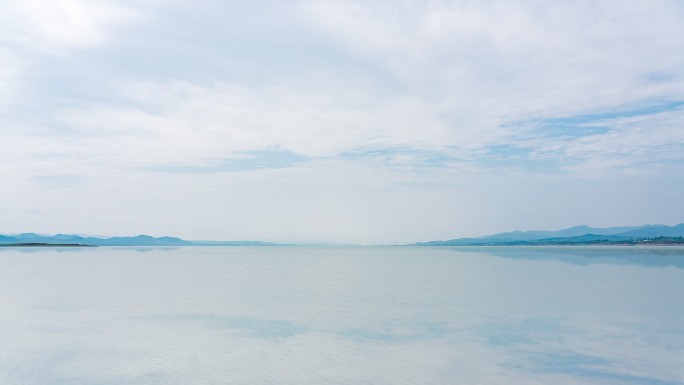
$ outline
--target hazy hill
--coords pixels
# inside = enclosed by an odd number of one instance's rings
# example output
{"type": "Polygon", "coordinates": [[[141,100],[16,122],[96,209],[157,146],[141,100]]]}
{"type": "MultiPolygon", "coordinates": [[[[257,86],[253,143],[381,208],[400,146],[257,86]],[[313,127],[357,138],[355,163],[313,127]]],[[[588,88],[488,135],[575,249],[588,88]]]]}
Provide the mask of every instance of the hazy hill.
{"type": "Polygon", "coordinates": [[[0,244],[21,243],[19,242],[22,242],[15,237],[11,236],[0,235],[0,244]]]}
{"type": "Polygon", "coordinates": [[[132,237],[112,237],[108,238],[88,237],[84,237],[77,235],[60,234],[54,235],[43,235],[32,233],[23,233],[23,234],[8,236],[4,235],[0,235],[0,244],[29,243],[62,244],[76,244],[100,246],[183,246],[192,245],[194,243],[174,237],[153,237],[145,235],[140,235],[132,237]]]}
{"type": "Polygon", "coordinates": [[[516,231],[475,238],[460,238],[443,241],[434,241],[415,243],[419,246],[456,246],[479,245],[527,245],[550,244],[577,244],[607,242],[622,242],[661,237],[684,237],[684,223],[675,226],[657,225],[648,225],[624,227],[596,228],[585,226],[577,226],[565,229],[553,231],[542,230],[526,231],[516,231]]]}
{"type": "Polygon", "coordinates": [[[572,237],[590,234],[601,235],[611,235],[634,231],[654,226],[663,226],[661,225],[649,225],[624,227],[596,228],[583,225],[552,231],[545,230],[519,231],[495,234],[483,238],[488,238],[516,240],[535,240],[549,238],[572,237]]]}
{"type": "Polygon", "coordinates": [[[673,226],[655,225],[641,228],[621,233],[618,235],[633,237],[645,238],[662,237],[677,237],[684,236],[684,224],[680,224],[673,226]]]}
{"type": "Polygon", "coordinates": [[[130,237],[103,237],[85,236],[65,234],[48,235],[44,235],[33,233],[25,233],[16,235],[0,235],[0,245],[15,244],[74,244],[100,246],[272,246],[281,245],[276,243],[256,241],[187,241],[180,238],[167,236],[159,237],[154,237],[146,235],[141,235],[130,237]]]}

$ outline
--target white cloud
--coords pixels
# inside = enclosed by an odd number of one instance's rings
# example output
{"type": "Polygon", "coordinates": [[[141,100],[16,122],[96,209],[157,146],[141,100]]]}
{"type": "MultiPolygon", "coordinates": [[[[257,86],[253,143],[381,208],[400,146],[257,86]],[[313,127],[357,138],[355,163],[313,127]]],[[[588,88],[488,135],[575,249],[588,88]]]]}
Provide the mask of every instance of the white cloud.
{"type": "Polygon", "coordinates": [[[566,170],[571,171],[575,176],[590,177],[602,177],[613,172],[622,172],[635,175],[651,175],[659,173],[667,174],[673,172],[667,165],[679,167],[684,160],[681,156],[684,146],[684,109],[680,107],[663,112],[649,113],[626,118],[620,117],[596,120],[582,124],[578,123],[577,127],[588,126],[606,129],[604,133],[567,139],[543,138],[530,145],[537,149],[534,156],[541,160],[557,159],[566,170]]]}
{"type": "Polygon", "coordinates": [[[20,68],[20,60],[10,51],[0,47],[0,111],[2,111],[8,107],[14,97],[16,97],[16,83],[15,78],[18,68],[20,68]]]}
{"type": "Polygon", "coordinates": [[[4,3],[3,12],[0,21],[4,36],[0,41],[26,49],[31,49],[51,53],[59,53],[69,49],[93,47],[106,42],[108,33],[111,28],[125,22],[138,19],[141,15],[125,3],[103,0],[86,1],[82,0],[65,0],[57,2],[46,0],[9,0],[4,3]]]}
{"type": "MultiPolygon", "coordinates": [[[[542,116],[561,116],[613,108],[655,97],[682,97],[682,82],[684,78],[684,42],[678,36],[684,34],[679,7],[672,3],[633,2],[629,4],[578,2],[560,4],[545,2],[504,3],[498,2],[376,2],[372,3],[328,1],[312,3],[306,9],[317,22],[345,47],[388,71],[417,92],[428,93],[442,102],[447,101],[460,115],[474,108],[479,126],[489,117],[502,121],[542,116]],[[672,81],[645,85],[644,77],[653,72],[664,72],[673,75],[672,81]]],[[[457,127],[464,130],[477,128],[457,127]]]]}
{"type": "MultiPolygon", "coordinates": [[[[44,109],[46,102],[37,90],[41,85],[34,83],[45,73],[53,70],[49,58],[65,56],[81,49],[92,49],[103,45],[108,42],[115,28],[128,23],[142,20],[142,14],[131,5],[120,2],[101,0],[86,1],[80,0],[51,1],[47,0],[6,0],[0,6],[0,112],[4,112],[6,116],[11,116],[19,104],[37,104],[44,109]]],[[[0,132],[17,127],[17,121],[6,120],[1,128],[0,132]]]]}
{"type": "MultiPolygon", "coordinates": [[[[56,4],[38,1],[9,3],[0,21],[4,33],[0,39],[0,79],[1,143],[12,143],[0,153],[0,173],[16,182],[2,193],[27,211],[44,196],[30,189],[67,192],[69,182],[93,209],[108,201],[120,211],[156,201],[155,185],[171,186],[179,192],[157,208],[161,212],[200,191],[213,197],[202,204],[220,206],[222,189],[234,189],[233,179],[243,182],[237,201],[254,197],[287,219],[294,210],[276,208],[272,182],[290,186],[285,196],[311,195],[298,209],[335,213],[348,226],[364,221],[370,225],[347,238],[369,240],[374,233],[395,241],[381,224],[383,215],[396,218],[394,231],[420,241],[430,230],[486,232],[485,221],[497,222],[494,207],[531,222],[526,210],[567,196],[559,185],[541,197],[521,191],[526,186],[540,187],[550,180],[606,179],[615,182],[605,190],[614,191],[625,175],[661,177],[682,162],[682,112],[675,107],[626,119],[602,118],[622,111],[627,114],[684,99],[684,31],[681,6],[674,2],[601,3],[420,1],[388,2],[334,1],[300,2],[287,6],[265,2],[253,7],[207,0],[198,4],[146,2],[85,2],[73,0],[56,4]],[[277,170],[221,168],[228,161],[267,152],[291,151],[302,161],[277,170]],[[597,132],[586,130],[582,122],[553,128],[548,121],[589,117],[597,132]],[[123,199],[111,191],[117,182],[140,194],[139,201],[123,199]],[[519,212],[509,207],[512,194],[523,201],[519,212]],[[79,188],[88,186],[98,199],[84,198],[79,188]],[[432,226],[424,210],[441,211],[432,226]],[[471,225],[452,223],[460,213],[471,225]],[[324,192],[332,199],[315,199],[324,192]]],[[[319,239],[336,227],[310,225],[307,229],[319,239]]],[[[322,218],[302,215],[301,228],[322,218]]],[[[239,213],[246,217],[260,206],[255,203],[239,213]]],[[[129,219],[110,211],[122,228],[129,219]]],[[[202,221],[192,213],[184,213],[188,223],[202,221]]],[[[249,238],[236,224],[225,226],[249,238]]],[[[274,237],[282,228],[274,226],[267,236],[274,237]]],[[[252,230],[258,236],[258,217],[252,230]]]]}
{"type": "Polygon", "coordinates": [[[327,84],[339,90],[332,93],[277,84],[263,88],[248,88],[225,84],[203,87],[181,82],[166,84],[130,84],[123,87],[123,94],[132,105],[125,107],[96,106],[88,109],[75,109],[62,111],[58,118],[69,130],[59,142],[59,148],[78,147],[97,159],[120,166],[148,166],[164,164],[198,164],[232,158],[244,152],[266,149],[283,148],[309,157],[331,157],[360,148],[387,148],[406,146],[429,149],[440,148],[449,143],[446,124],[436,116],[432,107],[411,97],[403,97],[384,100],[344,89],[341,83],[321,79],[327,84]]]}
{"type": "MultiPolygon", "coordinates": [[[[56,120],[69,128],[57,142],[64,153],[67,139],[95,160],[115,165],[198,164],[233,157],[236,153],[281,147],[308,156],[334,156],[361,148],[413,148],[451,154],[471,159],[490,145],[513,144],[529,145],[530,125],[520,124],[526,121],[603,111],[683,97],[684,44],[675,31],[683,29],[676,12],[666,12],[668,3],[662,3],[660,8],[638,4],[622,6],[577,2],[572,4],[437,2],[369,3],[331,1],[299,4],[303,17],[348,51],[346,53],[387,74],[395,86],[387,90],[387,80],[349,73],[346,68],[333,66],[314,71],[308,69],[288,78],[275,76],[258,86],[247,86],[220,79],[206,85],[184,80],[106,82],[105,86],[124,84],[101,90],[118,96],[113,102],[87,103],[57,112],[56,120]],[[668,81],[647,81],[654,73],[669,76],[668,81]]],[[[110,11],[111,5],[88,5],[73,1],[50,13],[37,2],[15,8],[34,11],[31,16],[42,23],[62,23],[71,30],[43,40],[59,47],[100,43],[108,27],[136,14],[126,8],[110,11]],[[71,24],[70,18],[84,21],[71,24]]]]}

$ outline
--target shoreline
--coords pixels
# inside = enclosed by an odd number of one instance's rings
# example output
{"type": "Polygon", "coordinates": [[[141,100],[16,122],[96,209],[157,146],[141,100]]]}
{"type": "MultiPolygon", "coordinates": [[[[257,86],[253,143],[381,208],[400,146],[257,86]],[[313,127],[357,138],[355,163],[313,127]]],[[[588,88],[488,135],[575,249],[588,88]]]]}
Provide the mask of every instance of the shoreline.
{"type": "Polygon", "coordinates": [[[13,243],[11,244],[0,244],[0,247],[98,247],[94,245],[80,244],[62,244],[40,243],[13,243]]]}

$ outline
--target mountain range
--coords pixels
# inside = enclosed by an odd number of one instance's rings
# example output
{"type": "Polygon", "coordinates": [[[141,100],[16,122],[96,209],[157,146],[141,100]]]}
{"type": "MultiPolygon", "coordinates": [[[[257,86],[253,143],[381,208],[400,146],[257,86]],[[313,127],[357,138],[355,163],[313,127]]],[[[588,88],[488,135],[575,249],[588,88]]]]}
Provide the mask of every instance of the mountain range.
{"type": "Polygon", "coordinates": [[[641,241],[664,238],[677,238],[684,237],[684,223],[673,226],[659,225],[648,225],[625,227],[595,228],[583,225],[555,231],[541,230],[505,232],[476,238],[460,238],[443,241],[420,242],[413,245],[420,246],[462,246],[485,245],[536,245],[569,244],[634,243],[641,241]]]}
{"type": "Polygon", "coordinates": [[[180,238],[167,236],[159,237],[154,237],[146,235],[141,235],[129,237],[105,237],[85,236],[68,234],[46,235],[31,233],[23,233],[16,235],[0,235],[0,245],[35,246],[51,245],[74,246],[84,245],[91,246],[273,246],[280,245],[275,243],[256,241],[188,241],[180,238]]]}
{"type": "Polygon", "coordinates": [[[103,246],[185,246],[192,245],[194,243],[174,237],[153,237],[145,235],[140,235],[132,237],[115,237],[103,238],[87,236],[61,234],[53,235],[41,235],[33,233],[24,233],[16,235],[0,235],[0,245],[5,244],[37,244],[60,245],[80,245],[103,246]]]}
{"type": "MultiPolygon", "coordinates": [[[[509,245],[618,244],[658,243],[663,244],[684,244],[684,223],[673,226],[659,225],[649,225],[622,227],[596,228],[582,225],[554,231],[547,230],[517,231],[501,233],[475,238],[459,238],[442,241],[415,242],[414,246],[454,246],[509,245]]],[[[188,241],[180,238],[167,236],[155,237],[144,235],[129,237],[101,237],[66,234],[46,235],[31,233],[25,233],[16,235],[0,235],[0,245],[23,245],[27,246],[50,245],[76,246],[80,245],[99,246],[279,246],[284,244],[256,241],[188,241]]]]}

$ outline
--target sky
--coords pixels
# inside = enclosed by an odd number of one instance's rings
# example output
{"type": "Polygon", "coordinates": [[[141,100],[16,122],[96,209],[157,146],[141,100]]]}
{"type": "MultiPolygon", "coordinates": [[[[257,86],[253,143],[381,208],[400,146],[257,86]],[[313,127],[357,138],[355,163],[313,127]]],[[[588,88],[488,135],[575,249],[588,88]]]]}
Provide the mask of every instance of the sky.
{"type": "Polygon", "coordinates": [[[388,244],[484,235],[511,230],[556,229],[582,224],[601,227],[653,223],[673,225],[684,221],[684,4],[680,1],[575,1],[319,0],[315,1],[145,0],[1,0],[0,13],[0,233],[34,232],[109,235],[170,235],[191,239],[388,244]]]}

